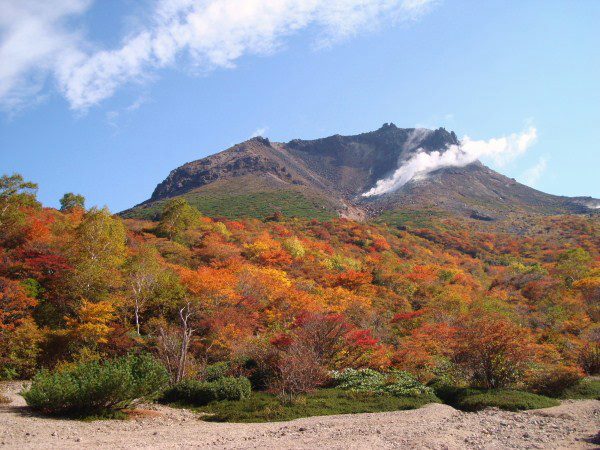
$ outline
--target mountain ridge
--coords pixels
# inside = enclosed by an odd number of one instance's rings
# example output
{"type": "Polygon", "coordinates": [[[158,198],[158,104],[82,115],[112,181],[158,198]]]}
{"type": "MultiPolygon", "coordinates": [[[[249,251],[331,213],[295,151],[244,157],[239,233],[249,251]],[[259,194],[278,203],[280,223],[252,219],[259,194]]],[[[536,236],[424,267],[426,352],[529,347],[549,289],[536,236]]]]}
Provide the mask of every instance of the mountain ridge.
{"type": "Polygon", "coordinates": [[[600,201],[589,197],[564,197],[543,193],[494,171],[478,161],[459,167],[441,168],[422,177],[415,177],[395,191],[371,197],[362,196],[379,181],[385,178],[417,152],[445,151],[450,145],[460,145],[455,133],[444,129],[399,128],[391,122],[376,130],[349,136],[336,135],[312,140],[294,139],[286,143],[273,142],[263,137],[255,137],[212,155],[186,163],[175,169],[157,186],[149,199],[122,213],[126,217],[156,216],[156,206],[170,198],[184,196],[203,212],[219,216],[218,203],[223,203],[225,216],[228,203],[235,202],[236,214],[251,216],[277,210],[293,215],[297,212],[306,217],[327,215],[359,219],[373,218],[390,211],[408,208],[417,209],[430,208],[482,220],[495,220],[508,212],[528,211],[541,214],[594,213],[600,205],[600,201]],[[243,204],[249,194],[254,200],[259,211],[245,213],[243,204]],[[292,205],[296,200],[304,206],[296,208],[292,205]],[[268,204],[260,205],[262,196],[268,204]],[[205,206],[212,199],[213,206],[205,206]]]}

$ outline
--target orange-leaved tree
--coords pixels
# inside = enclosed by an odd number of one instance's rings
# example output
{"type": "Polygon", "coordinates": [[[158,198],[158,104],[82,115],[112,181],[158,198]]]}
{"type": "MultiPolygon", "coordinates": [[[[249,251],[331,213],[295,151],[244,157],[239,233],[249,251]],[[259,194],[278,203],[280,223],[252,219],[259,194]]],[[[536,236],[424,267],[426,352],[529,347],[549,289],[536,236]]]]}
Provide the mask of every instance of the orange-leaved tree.
{"type": "Polygon", "coordinates": [[[475,384],[487,388],[499,388],[508,386],[521,379],[527,366],[535,359],[535,347],[531,339],[529,330],[512,322],[506,318],[481,311],[473,311],[470,317],[466,317],[456,333],[456,351],[455,358],[457,363],[462,366],[475,384]]]}

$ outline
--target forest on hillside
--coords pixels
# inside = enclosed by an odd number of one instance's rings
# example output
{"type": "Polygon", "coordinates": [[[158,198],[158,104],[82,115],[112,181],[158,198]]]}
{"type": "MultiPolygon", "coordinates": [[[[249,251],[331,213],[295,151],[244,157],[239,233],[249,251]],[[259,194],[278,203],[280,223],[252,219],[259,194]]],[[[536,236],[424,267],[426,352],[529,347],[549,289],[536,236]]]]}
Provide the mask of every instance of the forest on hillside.
{"type": "Polygon", "coordinates": [[[55,370],[90,361],[101,361],[134,353],[151,354],[166,367],[172,385],[186,379],[201,379],[215,363],[226,363],[228,375],[249,377],[253,387],[271,392],[306,392],[326,384],[330,373],[347,369],[373,369],[380,372],[405,371],[425,385],[441,380],[456,385],[496,388],[515,387],[540,392],[600,373],[600,223],[597,216],[539,216],[528,234],[510,234],[489,224],[484,230],[469,220],[450,217],[432,217],[425,227],[401,226],[336,219],[321,221],[272,215],[262,220],[204,217],[181,198],[166,202],[159,222],[121,218],[104,208],[85,208],[83,196],[65,193],[59,210],[42,206],[36,199],[36,185],[17,174],[0,178],[0,379],[29,379],[42,369],[55,370]]]}

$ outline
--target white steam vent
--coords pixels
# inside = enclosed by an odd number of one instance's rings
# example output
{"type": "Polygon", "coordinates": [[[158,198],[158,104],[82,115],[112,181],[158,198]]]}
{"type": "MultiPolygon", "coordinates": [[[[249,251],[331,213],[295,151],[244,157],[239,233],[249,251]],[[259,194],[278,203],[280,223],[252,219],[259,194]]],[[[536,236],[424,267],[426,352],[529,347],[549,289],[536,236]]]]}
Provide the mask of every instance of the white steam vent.
{"type": "Polygon", "coordinates": [[[463,167],[483,157],[491,158],[495,164],[501,166],[524,152],[535,143],[537,136],[537,131],[535,127],[530,127],[519,134],[515,133],[503,137],[487,140],[473,140],[466,136],[461,140],[460,145],[451,145],[443,151],[433,151],[429,153],[422,149],[418,149],[416,154],[401,164],[390,177],[378,180],[373,188],[361,195],[365,197],[376,196],[395,191],[412,179],[423,177],[436,170],[448,167],[463,167]]]}

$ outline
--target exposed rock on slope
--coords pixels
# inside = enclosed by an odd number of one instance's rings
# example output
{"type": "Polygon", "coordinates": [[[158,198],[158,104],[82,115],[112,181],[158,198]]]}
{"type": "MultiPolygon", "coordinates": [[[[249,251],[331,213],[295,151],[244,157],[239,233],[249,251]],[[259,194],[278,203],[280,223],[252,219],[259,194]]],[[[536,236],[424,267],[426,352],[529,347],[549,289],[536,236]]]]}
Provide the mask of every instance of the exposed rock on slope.
{"type": "Polygon", "coordinates": [[[251,139],[214,155],[188,163],[174,170],[157,187],[149,200],[123,213],[126,217],[156,216],[163,200],[177,196],[184,196],[194,205],[207,214],[221,216],[259,216],[278,210],[288,215],[323,218],[337,215],[358,219],[377,216],[384,212],[407,208],[430,209],[457,214],[481,220],[493,220],[509,211],[547,214],[599,212],[600,201],[590,198],[572,198],[549,195],[521,184],[496,172],[477,162],[461,167],[444,168],[418,179],[413,179],[396,191],[371,197],[362,197],[363,193],[373,187],[377,181],[390,175],[399,165],[419,151],[444,151],[448,146],[459,144],[455,134],[442,128],[436,130],[399,128],[392,124],[384,124],[379,130],[352,136],[337,135],[315,140],[293,140],[287,143],[276,143],[260,137],[251,139]]]}

